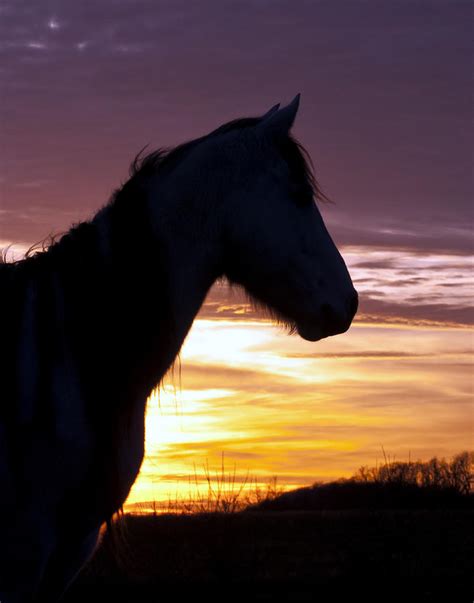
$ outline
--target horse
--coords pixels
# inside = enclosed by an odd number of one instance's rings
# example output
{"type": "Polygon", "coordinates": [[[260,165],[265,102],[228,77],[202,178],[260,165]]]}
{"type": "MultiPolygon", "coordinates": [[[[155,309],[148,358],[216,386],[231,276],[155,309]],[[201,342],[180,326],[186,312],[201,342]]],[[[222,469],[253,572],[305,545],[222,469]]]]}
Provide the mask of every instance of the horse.
{"type": "Polygon", "coordinates": [[[187,334],[212,285],[220,278],[244,289],[250,299],[290,332],[312,342],[347,331],[357,310],[358,299],[346,265],[325,226],[317,204],[327,198],[317,182],[308,153],[290,132],[301,100],[299,94],[286,106],[275,105],[261,117],[236,118],[205,135],[170,149],[160,148],[145,155],[143,149],[132,162],[129,178],[91,219],[80,223],[45,248],[16,261],[0,264],[0,305],[2,312],[0,359],[1,402],[0,407],[0,602],[58,601],[94,551],[101,527],[121,508],[140,469],[144,453],[144,421],[147,397],[175,362],[187,334]]]}

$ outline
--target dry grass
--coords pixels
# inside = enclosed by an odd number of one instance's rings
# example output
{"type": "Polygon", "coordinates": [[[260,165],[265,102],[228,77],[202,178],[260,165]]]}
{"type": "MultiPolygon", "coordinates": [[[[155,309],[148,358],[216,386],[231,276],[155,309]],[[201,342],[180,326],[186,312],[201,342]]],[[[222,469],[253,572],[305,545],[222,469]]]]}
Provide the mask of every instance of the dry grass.
{"type": "Polygon", "coordinates": [[[194,465],[194,475],[189,477],[189,486],[187,496],[169,496],[167,501],[161,502],[155,500],[148,503],[135,503],[132,513],[141,515],[146,514],[156,515],[167,514],[222,513],[233,513],[241,511],[251,505],[275,499],[286,490],[278,486],[276,477],[269,478],[265,485],[255,477],[250,476],[248,470],[244,476],[238,476],[235,463],[230,470],[226,468],[224,452],[222,453],[220,467],[216,470],[212,471],[207,460],[200,472],[194,465]]]}

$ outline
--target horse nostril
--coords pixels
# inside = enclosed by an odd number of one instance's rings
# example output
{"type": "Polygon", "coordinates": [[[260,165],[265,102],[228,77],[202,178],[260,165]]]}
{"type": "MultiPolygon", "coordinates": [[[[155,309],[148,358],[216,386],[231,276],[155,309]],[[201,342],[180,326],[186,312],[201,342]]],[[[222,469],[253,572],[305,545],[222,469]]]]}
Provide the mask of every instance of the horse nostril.
{"type": "Polygon", "coordinates": [[[330,321],[332,320],[334,316],[334,312],[330,304],[324,303],[321,307],[321,312],[323,317],[326,321],[330,321]]]}
{"type": "Polygon", "coordinates": [[[334,309],[330,304],[324,303],[321,307],[321,314],[325,331],[329,333],[337,332],[339,326],[341,322],[341,320],[334,309]]]}
{"type": "Polygon", "coordinates": [[[341,333],[347,331],[358,308],[358,296],[356,292],[347,303],[346,307],[343,306],[338,308],[333,306],[332,304],[325,303],[321,305],[321,313],[322,327],[326,336],[341,333]]]}

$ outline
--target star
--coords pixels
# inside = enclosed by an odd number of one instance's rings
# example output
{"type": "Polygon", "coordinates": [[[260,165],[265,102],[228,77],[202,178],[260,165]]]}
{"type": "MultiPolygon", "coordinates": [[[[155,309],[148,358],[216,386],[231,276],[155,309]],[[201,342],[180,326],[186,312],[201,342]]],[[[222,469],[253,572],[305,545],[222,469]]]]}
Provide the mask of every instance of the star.
{"type": "Polygon", "coordinates": [[[60,25],[58,21],[53,17],[48,21],[48,25],[49,29],[54,30],[56,30],[60,28],[60,25]]]}

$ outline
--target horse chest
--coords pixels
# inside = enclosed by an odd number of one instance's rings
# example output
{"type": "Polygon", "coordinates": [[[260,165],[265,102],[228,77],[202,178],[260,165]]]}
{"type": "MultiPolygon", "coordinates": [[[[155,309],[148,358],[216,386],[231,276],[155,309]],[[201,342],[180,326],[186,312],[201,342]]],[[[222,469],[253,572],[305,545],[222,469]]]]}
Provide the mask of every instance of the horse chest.
{"type": "Polygon", "coordinates": [[[93,489],[96,493],[94,499],[98,507],[99,514],[103,520],[115,512],[123,505],[138,474],[143,460],[144,452],[144,441],[145,401],[131,404],[126,412],[120,412],[112,416],[106,433],[101,436],[97,435],[95,451],[96,461],[90,476],[95,485],[93,489]]]}
{"type": "Polygon", "coordinates": [[[116,470],[119,477],[120,491],[124,501],[139,472],[143,460],[144,452],[145,426],[145,402],[133,404],[131,410],[127,413],[119,420],[118,424],[116,446],[116,470]]]}

